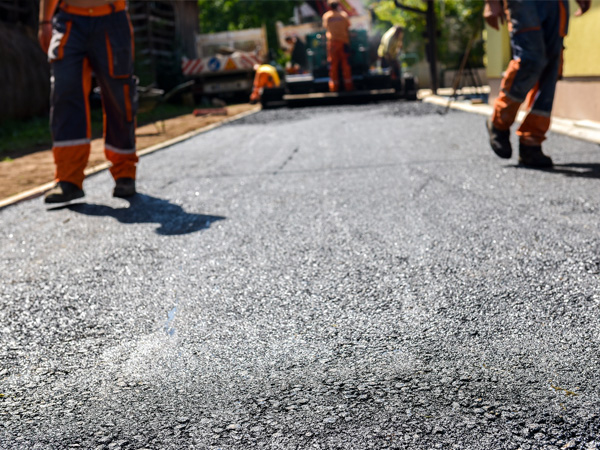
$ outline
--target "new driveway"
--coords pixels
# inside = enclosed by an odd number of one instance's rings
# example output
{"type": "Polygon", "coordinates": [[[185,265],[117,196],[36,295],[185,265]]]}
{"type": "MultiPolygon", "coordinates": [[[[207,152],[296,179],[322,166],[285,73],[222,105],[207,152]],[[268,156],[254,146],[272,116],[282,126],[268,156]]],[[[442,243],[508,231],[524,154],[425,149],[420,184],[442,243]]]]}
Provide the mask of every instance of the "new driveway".
{"type": "Polygon", "coordinates": [[[140,159],[138,196],[129,201],[110,198],[112,184],[107,171],[86,180],[84,202],[47,211],[39,198],[0,211],[0,333],[0,448],[5,449],[420,449],[597,449],[600,445],[600,222],[600,150],[597,145],[552,134],[545,147],[558,165],[554,171],[528,170],[496,158],[487,146],[483,117],[453,111],[443,116],[434,105],[396,102],[357,106],[264,111],[140,159]]]}

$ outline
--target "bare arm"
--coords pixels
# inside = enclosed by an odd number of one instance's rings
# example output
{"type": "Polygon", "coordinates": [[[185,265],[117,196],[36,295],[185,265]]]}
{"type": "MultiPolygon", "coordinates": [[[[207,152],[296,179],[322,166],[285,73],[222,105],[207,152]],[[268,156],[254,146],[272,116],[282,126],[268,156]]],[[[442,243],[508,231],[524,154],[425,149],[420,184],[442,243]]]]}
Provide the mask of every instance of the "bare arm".
{"type": "Polygon", "coordinates": [[[587,11],[588,11],[591,5],[591,0],[576,0],[576,1],[579,6],[579,8],[577,12],[576,10],[575,16],[580,16],[586,12],[587,11]]]}
{"type": "Polygon", "coordinates": [[[484,19],[489,26],[499,31],[499,26],[507,19],[504,12],[503,5],[501,0],[486,0],[484,11],[484,19]]]}
{"type": "Polygon", "coordinates": [[[59,0],[40,0],[39,26],[38,31],[38,39],[43,51],[47,52],[49,47],[52,35],[52,29],[51,20],[59,0]]]}

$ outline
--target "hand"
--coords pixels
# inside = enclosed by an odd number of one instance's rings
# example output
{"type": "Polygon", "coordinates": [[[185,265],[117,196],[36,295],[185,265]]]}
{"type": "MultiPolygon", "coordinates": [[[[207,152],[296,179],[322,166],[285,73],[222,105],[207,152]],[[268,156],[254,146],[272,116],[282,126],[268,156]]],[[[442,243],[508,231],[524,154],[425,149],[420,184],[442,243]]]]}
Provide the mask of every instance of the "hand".
{"type": "Polygon", "coordinates": [[[591,0],[576,0],[576,1],[579,6],[579,8],[574,15],[578,17],[579,16],[583,15],[586,11],[588,11],[591,5],[591,0]]]}
{"type": "Polygon", "coordinates": [[[38,31],[38,39],[41,47],[44,52],[47,53],[49,48],[52,36],[52,24],[48,22],[49,23],[40,23],[38,31]]]}
{"type": "MultiPolygon", "coordinates": [[[[487,0],[485,4],[484,11],[484,19],[489,26],[499,31],[499,25],[504,23],[506,19],[504,11],[502,4],[500,0],[487,0]]],[[[582,1],[587,1],[585,0],[581,0],[582,1]]]]}

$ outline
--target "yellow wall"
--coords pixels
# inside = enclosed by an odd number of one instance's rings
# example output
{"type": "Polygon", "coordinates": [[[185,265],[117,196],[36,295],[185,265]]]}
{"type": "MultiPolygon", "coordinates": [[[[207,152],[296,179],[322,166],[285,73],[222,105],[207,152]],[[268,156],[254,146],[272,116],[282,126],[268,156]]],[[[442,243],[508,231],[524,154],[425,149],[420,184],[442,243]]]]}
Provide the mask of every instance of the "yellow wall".
{"type": "Polygon", "coordinates": [[[600,76],[600,2],[597,0],[593,0],[591,9],[582,16],[577,18],[573,16],[578,7],[575,1],[570,0],[570,9],[571,15],[569,25],[569,32],[564,42],[565,48],[563,72],[565,77],[584,76],[600,76]]]}
{"type": "Polygon", "coordinates": [[[486,64],[488,78],[500,78],[503,72],[506,68],[511,58],[510,41],[508,31],[506,26],[500,28],[500,31],[493,29],[486,25],[483,36],[486,44],[486,55],[484,63],[486,64]]]}
{"type": "MultiPolygon", "coordinates": [[[[565,47],[563,75],[567,77],[590,76],[600,76],[600,0],[592,0],[592,7],[587,13],[580,17],[573,16],[578,7],[574,0],[570,0],[570,14],[569,33],[565,40],[565,47]]],[[[502,27],[499,32],[485,25],[484,37],[486,44],[486,62],[488,78],[500,78],[511,57],[509,37],[506,26],[502,27]]]]}

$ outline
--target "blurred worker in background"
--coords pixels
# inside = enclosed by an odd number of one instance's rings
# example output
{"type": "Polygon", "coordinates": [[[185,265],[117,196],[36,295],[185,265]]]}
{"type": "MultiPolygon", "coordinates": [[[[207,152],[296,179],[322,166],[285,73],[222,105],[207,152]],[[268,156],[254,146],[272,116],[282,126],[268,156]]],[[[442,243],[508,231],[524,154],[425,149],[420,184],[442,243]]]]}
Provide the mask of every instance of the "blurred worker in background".
{"type": "Polygon", "coordinates": [[[276,68],[274,66],[267,64],[263,64],[254,66],[255,72],[255,76],[253,86],[253,90],[250,97],[250,103],[254,104],[260,101],[264,88],[280,87],[280,78],[276,68]]]}
{"type": "Polygon", "coordinates": [[[290,66],[287,71],[287,72],[292,74],[303,73],[306,71],[307,67],[306,46],[302,40],[295,36],[288,36],[284,39],[289,46],[288,48],[290,52],[290,66]]]}
{"type": "Polygon", "coordinates": [[[329,75],[330,79],[329,84],[329,91],[336,92],[340,90],[339,71],[341,65],[344,87],[346,91],[354,90],[353,86],[351,68],[348,61],[350,48],[349,30],[350,26],[350,21],[348,16],[344,11],[340,11],[340,3],[336,0],[329,0],[330,11],[327,11],[323,16],[323,26],[326,30],[327,44],[327,55],[330,66],[329,75]]]}
{"type": "Polygon", "coordinates": [[[38,35],[41,47],[48,55],[52,72],[51,107],[50,117],[53,142],[53,154],[56,167],[56,186],[45,195],[45,203],[61,203],[85,196],[82,187],[91,144],[91,124],[89,98],[93,72],[100,87],[104,114],[105,155],[112,164],[110,170],[116,184],[112,195],[116,197],[127,197],[135,194],[136,165],[139,159],[136,154],[135,135],[137,101],[136,84],[133,74],[133,32],[124,0],[113,1],[99,0],[62,0],[40,0],[39,30],[38,35]]]}
{"type": "MultiPolygon", "coordinates": [[[[519,137],[519,162],[525,166],[538,167],[549,167],[553,165],[552,159],[542,152],[541,145],[549,128],[556,83],[562,72],[563,39],[567,33],[569,13],[567,0],[542,1],[532,0],[512,0],[506,3],[501,0],[486,0],[484,18],[491,27],[499,30],[499,24],[507,20],[510,33],[513,57],[504,75],[501,85],[501,90],[494,104],[492,117],[487,121],[490,144],[494,152],[501,158],[510,158],[512,154],[510,139],[510,128],[514,121],[521,104],[527,100],[528,114],[516,132],[519,137]]],[[[576,0],[580,8],[574,15],[579,16],[589,9],[591,0],[576,0]]]]}
{"type": "Polygon", "coordinates": [[[379,59],[382,68],[390,68],[392,79],[399,79],[401,72],[398,57],[403,47],[404,28],[399,26],[393,26],[385,32],[381,39],[377,52],[379,59]]]}

